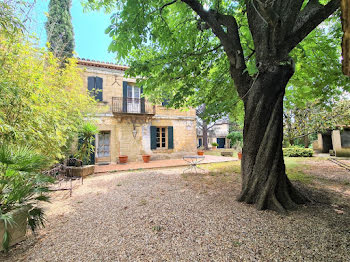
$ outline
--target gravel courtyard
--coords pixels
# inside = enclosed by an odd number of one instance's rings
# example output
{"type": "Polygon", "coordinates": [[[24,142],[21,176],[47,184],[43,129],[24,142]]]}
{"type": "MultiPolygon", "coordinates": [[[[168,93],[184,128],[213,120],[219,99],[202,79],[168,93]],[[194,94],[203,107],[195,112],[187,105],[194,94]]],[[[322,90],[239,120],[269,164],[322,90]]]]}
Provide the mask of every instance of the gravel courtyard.
{"type": "MultiPolygon", "coordinates": [[[[340,203],[326,202],[315,202],[283,216],[269,211],[256,211],[254,207],[236,202],[235,198],[239,192],[240,175],[223,172],[219,173],[191,174],[182,175],[183,168],[146,170],[100,175],[86,179],[83,184],[75,187],[72,198],[67,197],[67,192],[58,192],[54,194],[52,201],[47,207],[47,226],[39,231],[38,235],[30,237],[7,254],[0,254],[0,261],[350,261],[350,208],[344,204],[347,200],[342,199],[340,203]]],[[[309,194],[315,199],[323,199],[325,192],[314,191],[309,194]]]]}

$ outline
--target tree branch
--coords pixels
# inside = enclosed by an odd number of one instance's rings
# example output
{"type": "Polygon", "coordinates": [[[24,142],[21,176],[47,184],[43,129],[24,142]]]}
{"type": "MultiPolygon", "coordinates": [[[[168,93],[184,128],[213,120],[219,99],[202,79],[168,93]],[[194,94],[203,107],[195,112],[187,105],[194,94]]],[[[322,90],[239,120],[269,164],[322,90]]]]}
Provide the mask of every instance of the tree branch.
{"type": "Polygon", "coordinates": [[[324,5],[320,4],[318,0],[309,0],[308,4],[305,7],[299,14],[292,32],[289,36],[286,37],[285,43],[287,43],[287,48],[289,52],[298,44],[313,30],[321,23],[337,10],[340,6],[340,0],[331,0],[328,4],[324,5]]]}
{"type": "Polygon", "coordinates": [[[230,69],[231,75],[234,81],[238,91],[240,95],[245,93],[251,81],[251,77],[249,75],[247,71],[240,39],[237,22],[233,16],[221,14],[214,10],[205,10],[202,4],[197,0],[181,0],[185,3],[194,11],[198,14],[203,21],[207,23],[212,30],[214,34],[218,37],[223,46],[229,60],[230,64],[230,69]],[[227,29],[226,33],[223,27],[224,25],[227,29]]]}

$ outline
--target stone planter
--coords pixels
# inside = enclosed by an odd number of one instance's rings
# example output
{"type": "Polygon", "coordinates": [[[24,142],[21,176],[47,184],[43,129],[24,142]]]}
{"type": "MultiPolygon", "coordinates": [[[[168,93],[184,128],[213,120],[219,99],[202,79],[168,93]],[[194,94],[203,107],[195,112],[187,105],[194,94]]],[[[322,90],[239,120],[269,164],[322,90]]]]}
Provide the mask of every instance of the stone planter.
{"type": "Polygon", "coordinates": [[[67,176],[81,177],[85,177],[94,174],[95,166],[93,165],[85,165],[87,166],[77,167],[72,167],[68,166],[66,170],[67,170],[67,176]]]}
{"type": "Polygon", "coordinates": [[[120,155],[119,158],[119,163],[122,164],[123,164],[127,163],[128,159],[128,156],[124,155],[120,155]]]}
{"type": "MultiPolygon", "coordinates": [[[[29,206],[25,206],[23,207],[18,209],[11,212],[10,213],[14,219],[14,223],[11,225],[8,224],[7,227],[10,238],[10,241],[9,246],[12,246],[16,244],[25,239],[25,237],[27,229],[27,224],[28,212],[30,208],[29,206]]],[[[5,228],[4,221],[0,220],[0,251],[4,250],[3,249],[3,237],[5,232],[5,228]]]]}
{"type": "Polygon", "coordinates": [[[144,163],[148,163],[150,161],[150,157],[152,156],[148,155],[142,155],[142,156],[144,163]]]}
{"type": "Polygon", "coordinates": [[[204,151],[200,150],[198,150],[197,153],[199,156],[203,156],[204,155],[204,151]]]}

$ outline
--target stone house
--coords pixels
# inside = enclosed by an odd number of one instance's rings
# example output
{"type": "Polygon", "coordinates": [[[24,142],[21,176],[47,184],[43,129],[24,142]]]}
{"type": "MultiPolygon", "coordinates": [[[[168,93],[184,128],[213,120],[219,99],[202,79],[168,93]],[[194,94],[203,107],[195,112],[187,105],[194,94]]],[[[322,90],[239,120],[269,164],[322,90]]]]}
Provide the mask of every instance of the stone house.
{"type": "Polygon", "coordinates": [[[338,129],[332,130],[318,134],[318,140],[314,143],[313,147],[318,151],[324,153],[329,153],[329,150],[333,150],[335,151],[343,149],[350,149],[350,126],[342,126],[342,130],[338,129]]]}
{"type": "MultiPolygon", "coordinates": [[[[208,147],[211,148],[212,146],[211,144],[215,142],[216,143],[218,144],[218,148],[229,148],[230,146],[230,141],[227,137],[229,133],[229,123],[228,119],[224,118],[218,120],[214,123],[208,125],[208,137],[207,135],[208,141],[208,147]]],[[[197,128],[197,147],[199,147],[203,146],[203,131],[201,128],[197,128]]]]}
{"type": "Polygon", "coordinates": [[[95,97],[102,109],[96,116],[99,130],[95,140],[95,155],[93,156],[96,163],[113,163],[118,162],[118,156],[127,154],[129,161],[136,161],[141,160],[143,154],[151,155],[151,160],[160,159],[179,158],[186,154],[194,154],[196,150],[196,123],[195,110],[191,109],[183,110],[166,108],[161,105],[155,105],[149,102],[142,94],[143,92],[142,87],[138,87],[136,83],[136,79],[124,77],[125,70],[129,67],[109,63],[80,59],[77,65],[83,69],[82,78],[85,86],[95,97]]]}

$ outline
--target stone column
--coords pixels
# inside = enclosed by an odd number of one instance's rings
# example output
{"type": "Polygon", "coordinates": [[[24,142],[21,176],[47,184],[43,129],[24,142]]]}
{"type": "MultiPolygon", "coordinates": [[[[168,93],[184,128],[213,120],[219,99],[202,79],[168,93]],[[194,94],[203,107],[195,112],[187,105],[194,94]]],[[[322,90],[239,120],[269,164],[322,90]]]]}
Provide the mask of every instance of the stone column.
{"type": "Polygon", "coordinates": [[[318,144],[318,148],[320,152],[323,152],[323,141],[322,134],[320,133],[318,133],[318,142],[317,140],[318,144]]]}
{"type": "Polygon", "coordinates": [[[341,149],[341,139],[340,130],[333,130],[332,133],[332,138],[333,150],[335,150],[336,151],[341,149]]]}

